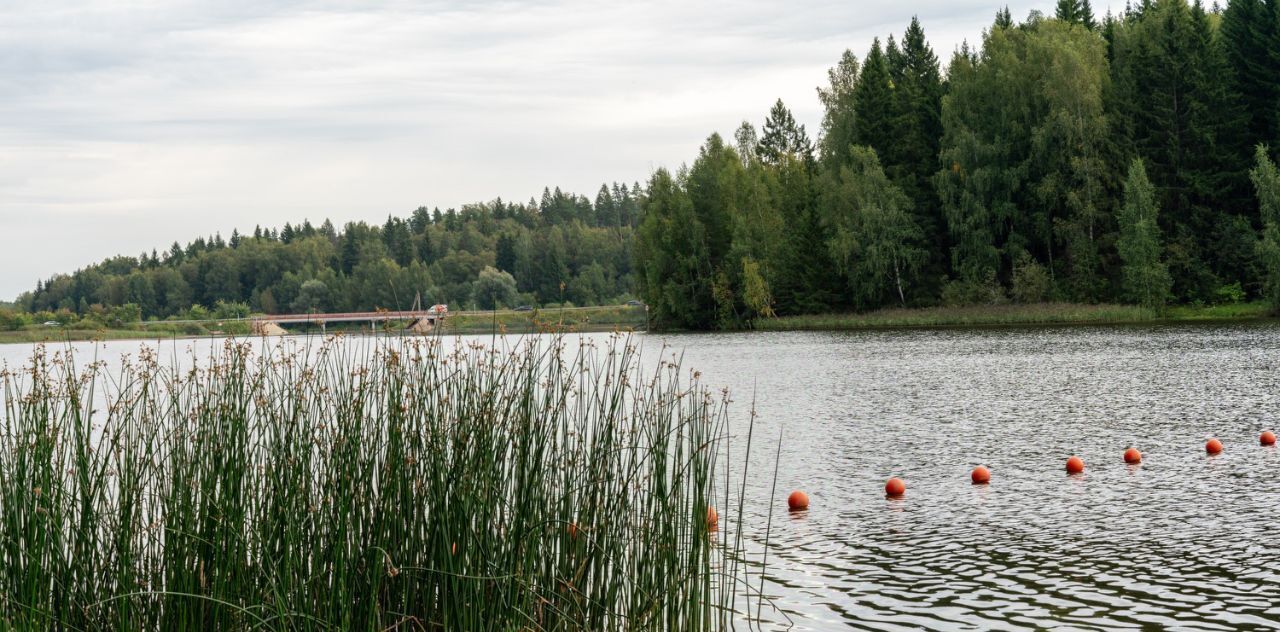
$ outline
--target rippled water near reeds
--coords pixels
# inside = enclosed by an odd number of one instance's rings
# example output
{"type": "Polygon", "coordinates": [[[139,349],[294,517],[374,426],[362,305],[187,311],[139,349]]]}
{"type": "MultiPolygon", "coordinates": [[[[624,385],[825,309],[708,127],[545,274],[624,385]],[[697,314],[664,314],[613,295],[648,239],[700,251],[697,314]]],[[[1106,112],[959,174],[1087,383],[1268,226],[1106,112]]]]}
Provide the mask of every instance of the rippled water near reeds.
{"type": "MultiPolygon", "coordinates": [[[[731,388],[736,450],[742,450],[749,407],[757,410],[744,516],[745,533],[757,548],[770,538],[764,590],[778,610],[763,609],[767,629],[822,630],[863,629],[1179,629],[1212,630],[1280,628],[1280,452],[1257,445],[1260,430],[1280,427],[1280,327],[1273,325],[1193,326],[764,333],[645,336],[646,355],[682,355],[684,367],[701,371],[703,384],[731,388]],[[795,487],[808,491],[813,504],[807,512],[787,513],[784,498],[795,487]],[[909,486],[904,499],[885,499],[882,485],[889,476],[901,476],[909,486]],[[991,468],[992,484],[973,487],[967,474],[978,463],[991,468]],[[1085,458],[1086,474],[1067,477],[1062,465],[1072,453],[1085,458]],[[1223,455],[1207,457],[1202,444],[1213,435],[1227,445],[1223,455]],[[1144,451],[1142,465],[1126,466],[1121,454],[1130,445],[1144,451]],[[774,497],[774,457],[779,466],[774,497]]],[[[13,363],[30,354],[30,347],[4,346],[0,358],[13,363]]],[[[98,348],[109,355],[137,346],[121,341],[98,348]]]]}

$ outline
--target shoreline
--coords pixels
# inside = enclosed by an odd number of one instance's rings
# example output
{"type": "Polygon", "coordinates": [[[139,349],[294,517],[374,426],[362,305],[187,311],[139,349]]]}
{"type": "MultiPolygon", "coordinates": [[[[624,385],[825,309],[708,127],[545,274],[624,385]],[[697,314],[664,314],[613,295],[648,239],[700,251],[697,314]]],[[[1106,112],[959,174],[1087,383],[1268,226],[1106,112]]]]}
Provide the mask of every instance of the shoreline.
{"type": "MultiPolygon", "coordinates": [[[[749,331],[770,332],[799,331],[843,331],[1016,328],[1079,326],[1112,326],[1280,322],[1280,318],[1260,302],[1218,306],[1175,306],[1160,312],[1135,306],[1058,303],[1043,304],[889,309],[863,313],[838,313],[780,317],[757,321],[749,331]]],[[[423,334],[412,334],[398,330],[376,332],[380,336],[412,335],[433,336],[512,334],[517,335],[557,332],[647,331],[642,320],[625,317],[609,306],[590,314],[602,318],[564,318],[554,321],[537,320],[538,312],[501,311],[487,315],[466,315],[449,322],[439,331],[423,334]]],[[[252,336],[241,332],[191,334],[135,329],[27,329],[15,331],[0,331],[0,345],[123,340],[179,340],[252,336]]],[[[367,331],[332,329],[328,333],[354,336],[371,334],[367,331]]],[[[320,331],[290,331],[289,336],[316,335],[320,331]]],[[[656,333],[688,333],[681,330],[652,330],[656,333]]]]}
{"type": "Polygon", "coordinates": [[[1252,303],[1217,306],[1174,306],[1160,312],[1136,306],[1118,305],[1089,305],[1065,303],[1040,303],[1042,304],[890,309],[863,313],[787,316],[755,322],[754,331],[849,331],[905,329],[944,329],[1022,327],[1049,327],[1086,325],[1107,326],[1236,323],[1278,321],[1264,303],[1252,303]]]}

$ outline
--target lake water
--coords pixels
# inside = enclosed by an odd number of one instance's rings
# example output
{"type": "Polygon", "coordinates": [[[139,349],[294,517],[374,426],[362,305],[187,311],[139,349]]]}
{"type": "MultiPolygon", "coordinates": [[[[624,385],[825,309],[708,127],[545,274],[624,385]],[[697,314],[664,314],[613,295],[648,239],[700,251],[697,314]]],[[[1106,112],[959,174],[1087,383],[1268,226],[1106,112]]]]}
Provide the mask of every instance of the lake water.
{"type": "MultiPolygon", "coordinates": [[[[771,505],[773,514],[765,591],[778,609],[764,616],[795,630],[892,629],[1215,629],[1280,628],[1280,453],[1258,445],[1259,431],[1280,426],[1280,326],[1235,325],[813,333],[806,332],[644,336],[646,354],[675,353],[709,385],[729,387],[733,393],[735,449],[742,449],[746,412],[753,399],[758,413],[743,526],[749,540],[763,543],[771,505]],[[808,491],[812,508],[794,515],[785,510],[785,496],[796,487],[808,491]],[[902,499],[885,499],[882,486],[890,475],[905,478],[908,490],[902,499]],[[991,485],[973,486],[968,473],[978,463],[991,468],[991,485]],[[1084,475],[1066,476],[1063,462],[1074,453],[1088,464],[1084,475]],[[1126,466],[1121,455],[1130,445],[1144,451],[1142,465],[1126,466]],[[1223,440],[1224,453],[1210,458],[1202,447],[1209,436],[1223,440]],[[770,503],[775,455],[779,463],[776,500],[770,503]]],[[[0,346],[0,359],[14,366],[30,354],[30,346],[0,346]]],[[[137,348],[137,342],[98,345],[98,354],[108,359],[137,348]]]]}

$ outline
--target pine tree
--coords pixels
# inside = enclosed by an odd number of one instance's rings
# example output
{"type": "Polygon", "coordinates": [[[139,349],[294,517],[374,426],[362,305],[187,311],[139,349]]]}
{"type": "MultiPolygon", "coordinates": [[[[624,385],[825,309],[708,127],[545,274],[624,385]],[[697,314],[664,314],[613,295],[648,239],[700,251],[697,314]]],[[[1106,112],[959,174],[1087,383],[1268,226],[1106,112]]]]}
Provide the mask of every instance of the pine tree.
{"type": "Polygon", "coordinates": [[[1162,246],[1158,221],[1158,207],[1153,186],[1147,175],[1143,162],[1139,159],[1132,162],[1124,189],[1124,203],[1118,215],[1120,233],[1117,242],[1117,250],[1123,263],[1122,271],[1124,295],[1130,302],[1152,308],[1160,308],[1166,303],[1172,283],[1167,268],[1161,261],[1162,246]]]}
{"type": "Polygon", "coordinates": [[[803,126],[797,124],[792,114],[786,107],[782,100],[778,98],[764,124],[763,133],[756,152],[765,163],[778,165],[784,155],[798,156],[808,162],[813,160],[812,145],[803,126]]]}

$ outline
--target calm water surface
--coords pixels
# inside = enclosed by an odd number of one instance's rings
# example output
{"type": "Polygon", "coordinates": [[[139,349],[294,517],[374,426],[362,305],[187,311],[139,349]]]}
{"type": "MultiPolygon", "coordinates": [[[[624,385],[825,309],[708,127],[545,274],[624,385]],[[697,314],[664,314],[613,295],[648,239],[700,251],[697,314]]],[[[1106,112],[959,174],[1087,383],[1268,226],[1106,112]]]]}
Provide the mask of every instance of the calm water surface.
{"type": "MultiPolygon", "coordinates": [[[[969,330],[842,333],[770,333],[648,336],[642,341],[651,359],[665,345],[708,384],[733,389],[735,449],[741,450],[747,411],[754,397],[757,414],[744,531],[757,546],[766,536],[775,455],[780,463],[764,591],[778,608],[763,615],[794,630],[1208,629],[1280,629],[1280,453],[1257,445],[1261,429],[1280,427],[1280,327],[1269,325],[1226,326],[969,330]],[[793,487],[808,490],[812,509],[795,515],[785,512],[785,496],[793,487]],[[906,497],[886,500],[882,484],[891,475],[907,480],[906,497]],[[978,463],[991,468],[992,484],[973,487],[967,474],[978,463]],[[1069,478],[1062,467],[1072,453],[1085,458],[1087,473],[1069,478]],[[1214,435],[1227,445],[1222,456],[1206,457],[1202,443],[1214,435]],[[1141,466],[1126,466],[1121,453],[1131,445],[1145,453],[1141,466]]],[[[30,355],[30,346],[0,346],[0,359],[15,365],[30,355]]],[[[136,349],[137,342],[98,345],[99,355],[108,359],[136,349]]]]}

